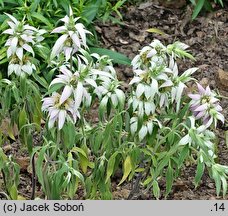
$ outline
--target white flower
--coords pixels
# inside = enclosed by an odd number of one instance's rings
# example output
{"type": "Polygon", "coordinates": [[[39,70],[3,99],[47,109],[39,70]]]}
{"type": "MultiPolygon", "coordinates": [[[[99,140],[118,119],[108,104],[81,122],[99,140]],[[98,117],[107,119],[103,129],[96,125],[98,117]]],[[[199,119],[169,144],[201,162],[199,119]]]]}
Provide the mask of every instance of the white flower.
{"type": "Polygon", "coordinates": [[[125,95],[123,91],[118,88],[119,86],[119,82],[116,80],[109,79],[105,79],[101,84],[95,91],[99,98],[102,98],[100,106],[103,111],[103,108],[107,106],[108,100],[109,100],[114,108],[117,108],[117,106],[122,109],[124,108],[125,100],[125,95]]]}
{"type": "Polygon", "coordinates": [[[132,135],[135,135],[138,130],[138,136],[140,141],[142,141],[147,135],[151,135],[153,131],[154,126],[159,126],[159,128],[162,128],[162,126],[160,122],[156,117],[155,115],[152,115],[148,117],[147,120],[144,121],[140,129],[139,126],[139,118],[136,116],[132,117],[130,120],[130,130],[132,135]]]}
{"type": "Polygon", "coordinates": [[[12,55],[16,55],[20,60],[22,60],[24,53],[25,52],[23,51],[31,53],[34,57],[34,52],[32,46],[41,41],[44,39],[41,35],[45,33],[47,31],[42,30],[38,30],[35,28],[29,25],[24,24],[23,22],[19,22],[16,18],[9,14],[5,14],[11,19],[7,22],[10,27],[10,28],[4,31],[3,34],[8,34],[10,35],[5,45],[9,47],[7,51],[7,56],[9,59],[12,55]]]}
{"type": "Polygon", "coordinates": [[[8,40],[6,42],[5,46],[8,47],[7,52],[7,56],[10,60],[8,68],[8,75],[10,75],[14,73],[19,76],[20,76],[26,73],[26,74],[31,75],[34,69],[35,70],[36,69],[34,64],[29,61],[29,54],[32,54],[33,58],[35,56],[32,46],[35,45],[40,42],[44,39],[42,36],[46,31],[41,29],[42,30],[37,30],[37,29],[29,25],[24,24],[24,22],[19,22],[16,18],[9,14],[5,14],[11,19],[7,22],[10,27],[10,28],[4,31],[3,34],[8,34],[9,36],[8,40]]]}
{"type": "Polygon", "coordinates": [[[67,119],[73,121],[71,122],[76,123],[78,116],[80,119],[80,116],[78,110],[76,109],[75,108],[73,100],[69,98],[62,103],[60,103],[60,96],[59,94],[55,92],[51,97],[44,98],[43,101],[42,110],[44,111],[48,111],[48,119],[49,117],[48,127],[51,128],[53,127],[55,122],[58,122],[58,129],[61,130],[64,124],[67,119]]]}
{"type": "Polygon", "coordinates": [[[172,72],[172,77],[171,77],[173,85],[171,91],[171,98],[172,104],[175,100],[176,102],[176,109],[178,113],[180,107],[181,97],[183,93],[184,88],[186,88],[186,87],[185,83],[193,79],[192,77],[191,79],[191,75],[199,69],[197,68],[191,68],[187,70],[180,76],[178,76],[178,68],[176,63],[172,57],[171,56],[169,64],[169,68],[172,72]]]}
{"type": "Polygon", "coordinates": [[[96,69],[110,73],[115,79],[116,77],[116,72],[114,68],[112,63],[112,59],[108,58],[110,57],[106,55],[100,56],[100,55],[96,53],[93,53],[90,55],[96,59],[95,65],[94,63],[94,68],[96,68],[96,69]]]}
{"type": "Polygon", "coordinates": [[[56,56],[63,52],[67,62],[70,58],[70,56],[77,52],[81,47],[87,48],[86,41],[86,34],[92,34],[88,30],[87,31],[82,23],[76,23],[77,21],[80,17],[76,18],[73,17],[73,13],[71,7],[70,9],[70,16],[66,16],[60,20],[65,23],[63,24],[65,25],[56,28],[51,32],[54,33],[60,33],[62,34],[59,39],[55,42],[54,46],[53,46],[50,58],[51,60],[56,56]]]}
{"type": "Polygon", "coordinates": [[[191,116],[187,119],[190,121],[190,125],[188,130],[188,134],[187,134],[179,141],[179,145],[185,145],[189,144],[190,145],[194,145],[198,147],[203,148],[204,146],[213,151],[214,151],[214,145],[210,140],[214,139],[215,138],[215,134],[213,132],[209,131],[205,125],[200,125],[202,126],[197,127],[195,118],[191,116]],[[202,142],[198,141],[201,140],[202,142]]]}
{"type": "Polygon", "coordinates": [[[86,64],[81,63],[80,59],[78,59],[78,66],[77,71],[73,73],[64,65],[60,67],[61,74],[59,75],[51,82],[50,86],[58,83],[62,83],[65,84],[60,100],[60,103],[64,103],[64,101],[68,99],[72,94],[74,95],[75,105],[77,109],[81,104],[83,100],[89,104],[88,102],[91,101],[91,96],[88,90],[91,86],[94,90],[98,87],[96,81],[101,80],[113,78],[110,73],[102,71],[95,69],[89,65],[84,65],[86,64]],[[98,78],[94,79],[94,75],[96,78],[98,75],[98,78]]]}
{"type": "Polygon", "coordinates": [[[25,74],[31,75],[34,69],[35,71],[36,69],[35,65],[30,62],[29,60],[25,60],[21,61],[20,60],[16,61],[16,62],[12,60],[9,64],[8,67],[8,76],[9,76],[13,73],[14,73],[18,76],[21,76],[25,74]]]}
{"type": "Polygon", "coordinates": [[[166,58],[166,48],[160,41],[155,39],[156,40],[153,40],[151,44],[148,46],[143,47],[138,56],[137,54],[132,61],[133,70],[138,69],[145,69],[149,67],[155,67],[160,66],[165,64],[166,58]]]}

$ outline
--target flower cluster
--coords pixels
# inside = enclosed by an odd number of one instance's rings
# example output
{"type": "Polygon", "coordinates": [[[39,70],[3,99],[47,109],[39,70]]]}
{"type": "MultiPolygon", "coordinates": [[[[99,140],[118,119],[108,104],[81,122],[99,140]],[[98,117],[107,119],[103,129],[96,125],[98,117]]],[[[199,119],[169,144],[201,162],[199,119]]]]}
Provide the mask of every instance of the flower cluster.
{"type": "MultiPolygon", "coordinates": [[[[185,50],[188,46],[177,42],[172,45],[164,46],[159,40],[154,40],[150,45],[143,48],[137,56],[132,60],[132,64],[134,73],[134,77],[129,84],[134,86],[133,93],[129,101],[129,105],[137,117],[144,120],[144,124],[137,129],[140,133],[139,136],[142,140],[146,135],[151,133],[151,124],[161,125],[156,117],[156,113],[160,113],[167,108],[175,104],[177,112],[180,108],[181,98],[183,91],[186,86],[185,83],[192,79],[190,76],[198,69],[196,68],[191,68],[179,75],[177,66],[175,59],[179,57],[183,57],[188,54],[185,50]],[[177,47],[179,43],[178,49],[170,48],[173,47],[177,47]],[[150,125],[149,126],[146,132],[146,125],[150,125]]],[[[132,120],[133,124],[131,126],[132,133],[136,132],[136,122],[132,120]]]]}
{"type": "Polygon", "coordinates": [[[190,109],[193,113],[196,119],[201,119],[203,120],[203,124],[207,127],[214,123],[215,127],[217,126],[217,121],[219,120],[223,122],[224,124],[224,116],[221,114],[222,108],[219,104],[219,99],[217,98],[215,93],[211,91],[209,86],[207,86],[205,90],[201,85],[197,83],[198,89],[198,93],[196,94],[189,94],[189,97],[192,99],[190,103],[191,105],[190,109]]]}
{"type": "Polygon", "coordinates": [[[212,158],[216,158],[215,150],[215,146],[213,142],[215,135],[212,131],[207,130],[206,126],[204,125],[198,126],[197,127],[196,120],[193,116],[190,116],[187,120],[191,121],[190,122],[189,124],[188,133],[179,141],[179,145],[189,145],[194,147],[199,150],[200,157],[199,157],[201,162],[203,162],[204,160],[208,160],[204,157],[212,158]]]}
{"type": "Polygon", "coordinates": [[[75,109],[73,100],[69,98],[68,98],[63,102],[61,104],[61,95],[55,92],[56,93],[53,93],[51,97],[45,98],[43,99],[43,103],[42,110],[48,110],[49,114],[49,120],[48,124],[49,128],[51,128],[55,125],[53,124],[58,121],[58,129],[60,130],[63,126],[65,122],[66,119],[68,119],[74,123],[76,123],[77,118],[80,117],[79,112],[75,109]]]}
{"type": "Polygon", "coordinates": [[[64,25],[56,28],[51,32],[54,33],[60,33],[62,34],[56,42],[52,50],[50,58],[52,59],[56,56],[57,56],[61,53],[63,53],[65,57],[66,61],[68,61],[72,55],[76,53],[80,48],[87,48],[86,41],[86,34],[91,34],[88,30],[87,31],[82,23],[75,23],[80,19],[79,17],[75,18],[73,17],[73,13],[71,7],[69,16],[66,15],[64,18],[60,19],[60,21],[64,22],[64,25]]]}
{"type": "Polygon", "coordinates": [[[10,28],[4,31],[3,34],[6,34],[10,35],[5,45],[6,46],[8,47],[7,51],[7,55],[8,59],[10,59],[8,70],[8,75],[10,75],[14,73],[19,76],[24,75],[22,74],[27,74],[31,75],[32,73],[36,68],[32,62],[31,54],[33,58],[34,57],[34,53],[33,46],[40,42],[44,39],[42,35],[47,31],[43,30],[39,30],[31,26],[18,21],[16,18],[9,14],[5,14],[11,19],[7,22],[10,27],[10,28]]]}
{"type": "Polygon", "coordinates": [[[62,64],[59,68],[60,74],[50,83],[50,87],[57,85],[61,85],[59,93],[55,92],[51,97],[44,98],[42,107],[43,111],[48,111],[49,121],[49,128],[53,127],[55,122],[58,122],[58,129],[61,130],[66,119],[71,119],[75,124],[77,119],[76,117],[80,117],[81,107],[87,108],[91,107],[93,96],[97,96],[101,101],[100,106],[101,114],[110,104],[114,109],[118,106],[122,108],[124,107],[125,95],[119,88],[119,82],[117,79],[116,72],[113,67],[111,59],[107,56],[100,56],[97,54],[90,54],[85,50],[80,48],[82,47],[86,48],[86,33],[90,33],[86,30],[85,30],[83,25],[79,23],[75,24],[75,22],[80,18],[74,18],[72,11],[70,8],[70,17],[66,16],[61,20],[65,23],[65,25],[57,28],[52,32],[64,33],[56,42],[51,53],[51,58],[64,53],[65,59],[65,64],[62,64]],[[67,115],[70,118],[66,118],[67,115]]]}
{"type": "MultiPolygon", "coordinates": [[[[119,88],[118,81],[116,77],[111,74],[116,71],[111,69],[112,73],[109,71],[103,71],[99,68],[97,68],[97,63],[87,62],[82,62],[78,57],[77,68],[72,68],[72,72],[68,66],[64,65],[60,66],[60,74],[51,82],[50,87],[57,84],[61,84],[63,85],[61,94],[53,93],[58,95],[57,107],[55,105],[55,112],[62,110],[67,109],[65,104],[70,104],[66,101],[74,102],[72,106],[71,106],[76,114],[73,114],[79,117],[80,109],[81,106],[90,107],[92,100],[92,95],[97,95],[101,100],[101,107],[107,106],[108,101],[109,97],[112,102],[113,107],[119,105],[123,107],[125,96],[123,92],[119,88]]],[[[49,127],[53,127],[53,121],[58,119],[57,116],[54,120],[52,117],[52,111],[46,105],[45,101],[54,101],[53,96],[44,99],[43,110],[49,112],[49,127]]],[[[58,124],[60,130],[63,126],[62,122],[58,124]]]]}

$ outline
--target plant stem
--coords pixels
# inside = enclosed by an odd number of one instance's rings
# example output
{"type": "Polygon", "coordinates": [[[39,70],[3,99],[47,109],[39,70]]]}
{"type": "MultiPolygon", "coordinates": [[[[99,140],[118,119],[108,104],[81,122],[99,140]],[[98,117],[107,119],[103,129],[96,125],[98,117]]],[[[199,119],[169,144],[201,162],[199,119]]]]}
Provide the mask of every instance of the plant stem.
{"type": "Polygon", "coordinates": [[[84,109],[83,107],[80,114],[81,116],[81,126],[83,137],[83,143],[86,147],[86,141],[85,126],[84,113],[84,109]]]}
{"type": "Polygon", "coordinates": [[[0,196],[3,197],[4,197],[8,200],[10,200],[10,197],[4,192],[0,192],[0,196]]]}
{"type": "Polygon", "coordinates": [[[56,157],[57,152],[59,148],[61,136],[60,132],[61,133],[58,129],[57,131],[57,134],[56,145],[54,150],[50,157],[49,159],[48,157],[48,159],[44,166],[43,171],[44,186],[49,200],[50,199],[52,198],[51,195],[51,191],[49,185],[48,178],[46,172],[47,174],[47,170],[48,166],[52,160],[56,157]]]}
{"type": "MultiPolygon", "coordinates": [[[[142,172],[140,172],[137,177],[134,185],[128,197],[127,196],[127,200],[130,200],[135,196],[133,195],[139,191],[140,184],[142,177],[143,177],[142,172]]],[[[143,168],[144,166],[144,159],[145,157],[143,152],[141,155],[141,160],[140,160],[141,162],[139,166],[139,168],[143,168]]],[[[147,145],[143,143],[142,146],[143,147],[144,147],[147,145]]]]}
{"type": "Polygon", "coordinates": [[[70,71],[72,71],[73,65],[73,61],[72,54],[71,52],[70,61],[70,71]]]}
{"type": "Polygon", "coordinates": [[[31,200],[34,200],[35,196],[36,182],[36,178],[35,163],[35,154],[37,153],[34,153],[32,159],[32,189],[31,200]]]}

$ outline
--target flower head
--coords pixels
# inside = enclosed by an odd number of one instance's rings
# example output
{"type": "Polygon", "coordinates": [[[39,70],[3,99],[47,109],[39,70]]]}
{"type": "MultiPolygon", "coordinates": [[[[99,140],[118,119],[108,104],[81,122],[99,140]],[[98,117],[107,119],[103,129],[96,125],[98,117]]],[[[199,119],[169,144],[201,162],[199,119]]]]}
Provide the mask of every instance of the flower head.
{"type": "Polygon", "coordinates": [[[8,34],[9,36],[8,40],[6,42],[5,46],[8,47],[7,52],[7,56],[10,60],[9,66],[8,69],[8,75],[12,74],[13,72],[17,75],[19,76],[23,74],[24,73],[31,75],[35,66],[34,64],[30,62],[28,56],[31,55],[34,57],[34,53],[33,48],[34,45],[40,42],[44,39],[42,36],[46,31],[41,29],[42,30],[39,30],[31,26],[18,21],[16,18],[9,14],[5,14],[11,19],[7,22],[10,27],[10,28],[4,31],[3,34],[8,34]]]}
{"type": "Polygon", "coordinates": [[[76,23],[80,17],[75,18],[74,19],[72,10],[70,7],[70,16],[66,16],[63,18],[59,20],[65,23],[63,24],[65,25],[56,28],[51,32],[54,33],[60,33],[62,34],[56,42],[52,50],[50,58],[52,59],[56,56],[63,52],[67,62],[70,58],[70,56],[77,52],[81,47],[87,48],[86,41],[86,34],[90,34],[92,33],[87,30],[86,30],[84,25],[81,23],[76,23]]]}
{"type": "Polygon", "coordinates": [[[8,21],[8,25],[11,27],[2,33],[10,35],[5,45],[9,47],[7,51],[7,56],[9,59],[12,55],[16,55],[21,61],[23,59],[23,51],[31,53],[34,57],[34,52],[32,46],[38,42],[42,41],[44,38],[41,36],[47,31],[43,30],[37,30],[36,28],[18,21],[16,18],[9,14],[6,15],[10,18],[10,21],[8,21]]]}
{"type": "Polygon", "coordinates": [[[79,112],[75,109],[73,100],[69,98],[62,103],[60,103],[60,99],[61,95],[55,92],[56,93],[53,93],[51,97],[44,98],[43,101],[42,110],[44,111],[48,111],[49,114],[48,115],[49,118],[48,127],[51,128],[53,127],[55,122],[58,122],[58,129],[61,130],[66,120],[67,119],[73,121],[75,124],[78,116],[79,117],[80,117],[79,112]]]}
{"type": "Polygon", "coordinates": [[[34,64],[30,62],[28,58],[26,57],[21,60],[20,60],[16,58],[14,59],[13,57],[9,64],[8,69],[8,76],[9,76],[13,73],[14,73],[19,76],[21,76],[25,74],[31,75],[34,69],[35,71],[36,69],[36,68],[34,64]]]}
{"type": "Polygon", "coordinates": [[[209,86],[207,86],[205,90],[200,84],[197,84],[198,88],[198,93],[196,94],[189,94],[189,97],[193,100],[190,102],[191,106],[190,108],[194,115],[196,119],[202,119],[205,126],[208,127],[214,122],[215,126],[217,125],[217,120],[221,120],[224,124],[224,116],[221,114],[222,108],[219,104],[219,100],[213,92],[211,91],[209,86]]]}

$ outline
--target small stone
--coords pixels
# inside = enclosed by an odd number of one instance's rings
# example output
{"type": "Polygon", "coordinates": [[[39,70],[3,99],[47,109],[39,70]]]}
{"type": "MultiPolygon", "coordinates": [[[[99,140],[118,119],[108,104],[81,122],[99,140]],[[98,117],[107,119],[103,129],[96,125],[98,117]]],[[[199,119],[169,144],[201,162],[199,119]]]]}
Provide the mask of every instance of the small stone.
{"type": "Polygon", "coordinates": [[[197,37],[198,37],[202,38],[205,34],[205,33],[201,31],[197,31],[196,33],[197,37]]]}
{"type": "Polygon", "coordinates": [[[121,192],[122,198],[127,199],[129,195],[130,191],[127,189],[123,189],[121,192]]]}
{"type": "Polygon", "coordinates": [[[131,68],[125,68],[125,70],[123,72],[126,77],[133,77],[134,73],[133,75],[133,72],[131,68]]]}
{"type": "Polygon", "coordinates": [[[141,43],[142,41],[143,43],[148,35],[148,34],[145,29],[144,31],[142,31],[137,35],[132,32],[129,33],[130,38],[131,38],[141,43]]]}
{"type": "Polygon", "coordinates": [[[125,45],[129,44],[129,42],[124,40],[120,38],[120,40],[119,38],[120,43],[125,45]]]}
{"type": "Polygon", "coordinates": [[[219,89],[220,88],[225,91],[228,91],[228,71],[225,71],[221,69],[218,69],[217,76],[219,85],[219,89]]]}
{"type": "Polygon", "coordinates": [[[96,26],[95,25],[95,30],[99,33],[101,34],[102,33],[102,29],[100,27],[96,26]]]}
{"type": "Polygon", "coordinates": [[[186,0],[178,0],[180,1],[172,0],[159,0],[159,3],[163,6],[168,8],[177,9],[184,7],[186,4],[186,0]]]}
{"type": "Polygon", "coordinates": [[[210,183],[209,182],[208,187],[212,189],[216,187],[215,186],[214,183],[210,183]]]}
{"type": "Polygon", "coordinates": [[[15,159],[16,163],[20,166],[21,171],[27,171],[27,169],[30,163],[30,158],[28,157],[19,157],[15,159]]]}
{"type": "Polygon", "coordinates": [[[139,10],[143,10],[152,6],[153,4],[153,2],[144,2],[146,3],[141,3],[138,8],[139,10]]]}
{"type": "Polygon", "coordinates": [[[6,153],[12,150],[12,146],[11,145],[7,145],[3,147],[3,151],[6,153]]]}
{"type": "Polygon", "coordinates": [[[204,87],[208,86],[209,84],[209,79],[204,77],[203,79],[202,77],[202,81],[201,79],[200,84],[204,87]]]}

